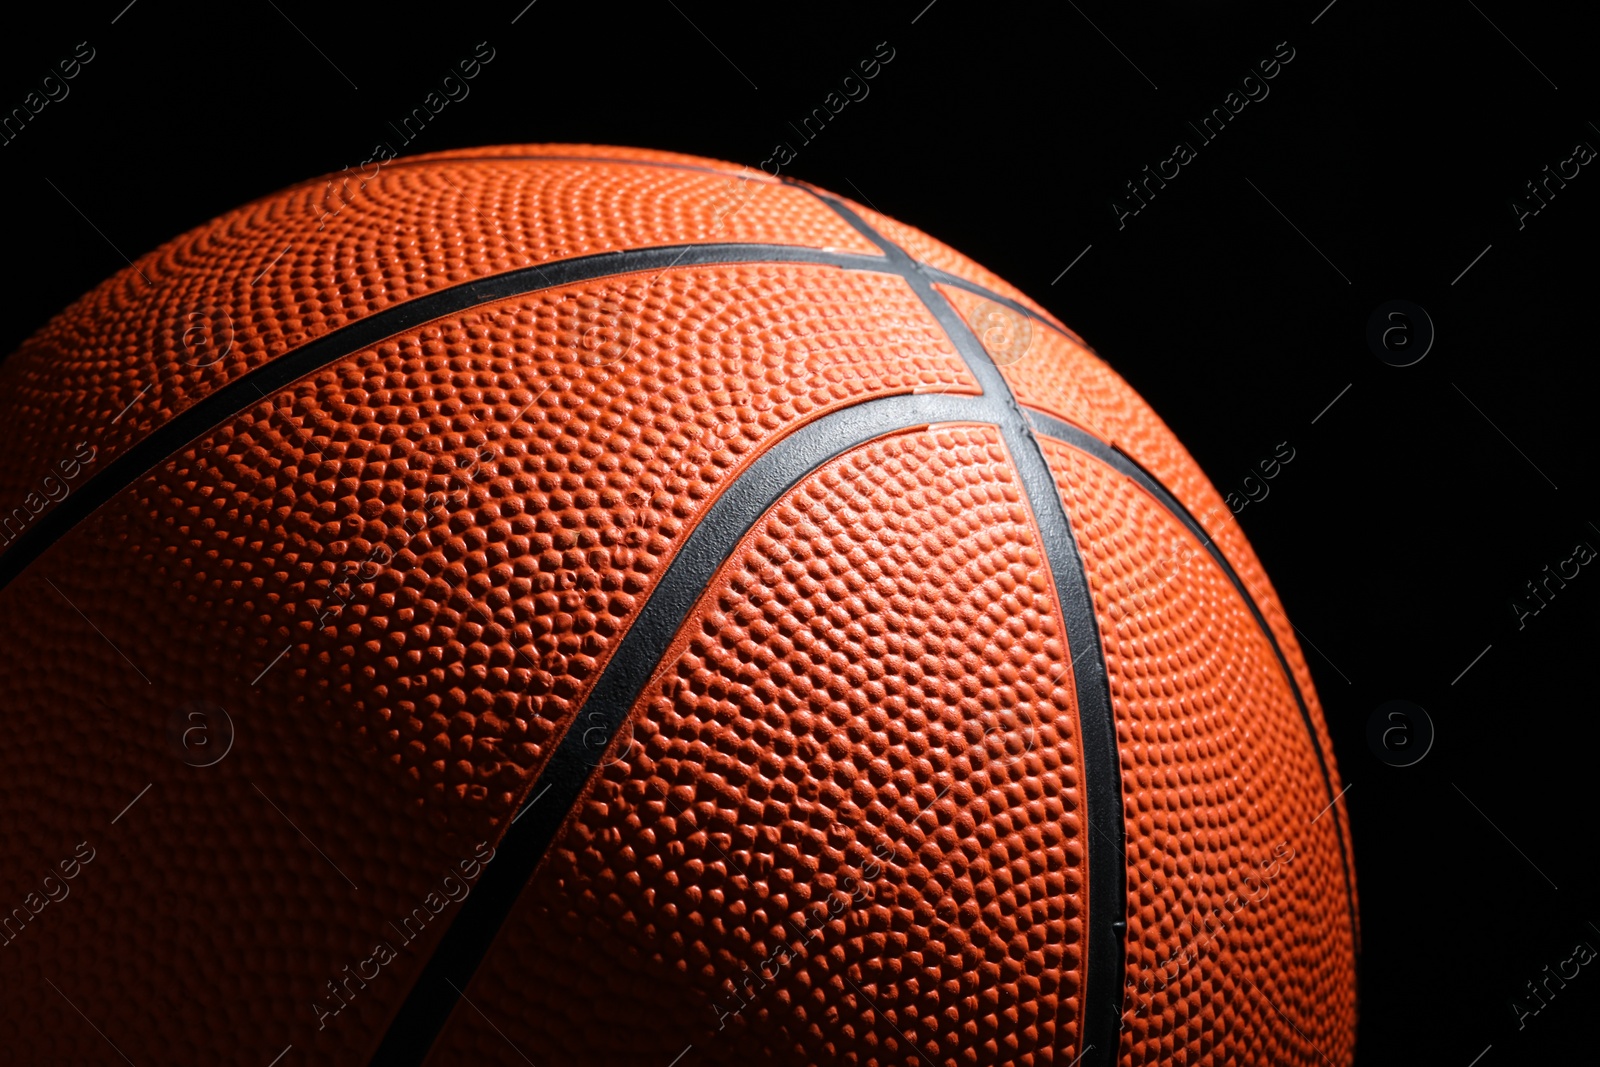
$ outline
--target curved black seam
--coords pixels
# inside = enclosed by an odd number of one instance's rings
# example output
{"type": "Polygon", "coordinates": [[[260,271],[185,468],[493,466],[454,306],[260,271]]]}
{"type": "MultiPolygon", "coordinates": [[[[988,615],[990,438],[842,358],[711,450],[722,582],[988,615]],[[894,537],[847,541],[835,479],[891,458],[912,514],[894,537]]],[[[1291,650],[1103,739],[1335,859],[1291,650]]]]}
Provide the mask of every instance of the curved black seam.
{"type": "Polygon", "coordinates": [[[888,270],[884,257],[789,246],[750,244],[694,244],[593,254],[523,268],[441,289],[380,311],[317,338],[221,386],[146,435],[25,529],[0,557],[0,590],[79,522],[139,478],[218,425],[300,379],[398,333],[450,314],[464,312],[483,304],[575,283],[652,270],[723,264],[805,263],[881,272],[888,270]]]}
{"type": "Polygon", "coordinates": [[[829,460],[883,435],[939,423],[993,421],[981,397],[913,393],[863,402],[801,427],[766,450],[718,498],[684,542],[623,637],[537,780],[528,789],[533,798],[515,817],[473,891],[460,908],[408,993],[370,1062],[383,1067],[422,1064],[517,901],[673,642],[714,576],[747,533],[785,493],[829,460]]]}
{"type": "MultiPolygon", "coordinates": [[[[1251,591],[1200,523],[1163,483],[1125,452],[1089,433],[1046,413],[1030,408],[1025,411],[1040,433],[1099,460],[1132,480],[1160,505],[1183,524],[1222,570],[1250,610],[1261,632],[1270,644],[1298,707],[1319,766],[1331,804],[1337,799],[1327,761],[1306,701],[1284,652],[1251,591]]],[[[1351,870],[1342,824],[1335,813],[1334,825],[1341,855],[1353,948],[1359,949],[1351,870]]]]}
{"type": "MultiPolygon", "coordinates": [[[[885,433],[938,422],[988,422],[998,426],[1023,480],[1052,572],[1072,648],[1100,647],[1097,623],[1065,510],[1031,425],[975,336],[910,257],[834,199],[816,194],[885,252],[889,270],[903,277],[939,322],[985,392],[982,397],[912,396],[865,402],[801,429],[769,449],[722,495],[690,535],[612,657],[542,773],[527,791],[535,798],[514,818],[497,855],[419,976],[374,1055],[373,1064],[416,1064],[426,1057],[509,914],[592,777],[594,756],[604,754],[712,577],[759,516],[798,480],[833,456],[885,433]],[[828,430],[893,406],[918,413],[853,435],[828,430]],[[836,451],[818,450],[805,442],[825,434],[836,451]],[[774,478],[766,468],[788,463],[786,478],[774,478]],[[751,507],[749,498],[764,486],[760,507],[751,507]]],[[[1091,911],[1122,916],[1125,910],[1122,804],[1114,727],[1103,661],[1098,657],[1074,676],[1083,728],[1085,800],[1090,822],[1091,911]]],[[[1115,1058],[1125,920],[1118,918],[1097,936],[1091,931],[1087,969],[1110,1008],[1083,1028],[1085,1050],[1105,1047],[1107,1060],[1115,1058]]]]}
{"type": "Polygon", "coordinates": [[[1089,920],[1086,930],[1086,973],[1079,1059],[1094,1051],[1089,1063],[1115,1064],[1119,1049],[1126,923],[1125,833],[1119,749],[1100,633],[1087,578],[1061,495],[1032,426],[1002,374],[969,326],[935,287],[930,272],[836,198],[809,189],[882,250],[940,324],[983,389],[1021,480],[1039,531],[1074,658],[1073,675],[1080,722],[1086,820],[1088,824],[1089,920]],[[1089,647],[1100,655],[1077,659],[1089,647]]]}
{"type": "Polygon", "coordinates": [[[1083,344],[1082,340],[1061,325],[1034,309],[1014,299],[995,292],[978,283],[919,261],[917,265],[919,270],[936,282],[958,288],[988,299],[1049,328],[1075,344],[1083,344]]]}
{"type": "MultiPolygon", "coordinates": [[[[795,180],[785,178],[775,179],[759,169],[749,176],[697,165],[665,160],[636,160],[584,155],[507,155],[503,156],[407,157],[383,164],[387,169],[450,163],[534,162],[569,162],[651,167],[700,173],[727,178],[731,181],[756,181],[763,186],[796,188],[810,193],[810,187],[795,180]]],[[[1019,301],[995,292],[975,282],[919,261],[919,268],[939,283],[954,286],[985,297],[1046,326],[1077,343],[1082,342],[1059,324],[1019,301]]],[[[292,189],[331,181],[345,172],[340,171],[305,180],[287,188],[292,189]]]]}
{"type": "MultiPolygon", "coordinates": [[[[700,173],[742,181],[757,181],[763,185],[776,187],[787,184],[757,169],[748,177],[709,167],[667,160],[639,160],[597,156],[562,155],[445,156],[408,156],[381,163],[377,172],[388,169],[449,163],[538,162],[570,162],[652,167],[700,173]]],[[[342,170],[297,182],[285,189],[293,189],[330,181],[346,173],[342,170]]]]}
{"type": "MultiPolygon", "coordinates": [[[[55,542],[119,492],[219,424],[297,380],[413,326],[499,300],[584,281],[651,270],[722,264],[809,264],[837,266],[842,269],[898,274],[886,257],[796,246],[729,243],[682,245],[595,254],[530,266],[438,290],[393,306],[321,336],[233,380],[198,401],[146,435],[27,528],[6,548],[0,550],[0,589],[4,588],[55,542]]],[[[964,287],[1010,307],[1013,302],[972,283],[964,283],[964,287]]]]}
{"type": "MultiPolygon", "coordinates": [[[[929,279],[951,283],[999,302],[1059,330],[1053,323],[1009,298],[918,263],[831,196],[818,196],[886,254],[880,256],[794,246],[745,243],[694,244],[601,253],[536,265],[452,286],[406,301],[317,338],[227,383],[137,441],[26,530],[0,556],[0,589],[4,588],[51,546],[95,510],[195,440],[242,411],[308,375],[405,330],[499,300],[584,281],[653,270],[720,264],[812,264],[896,274],[904,278],[940,323],[984,390],[985,397],[910,396],[867,402],[814,423],[817,428],[847,425],[855,412],[886,410],[883,405],[900,402],[926,419],[907,414],[908,421],[880,427],[880,434],[941,421],[990,422],[998,425],[1022,473],[1056,582],[1070,641],[1079,648],[1086,633],[1099,644],[1092,608],[1084,620],[1074,609],[1089,603],[1076,549],[1038,443],[1014,398],[972,333],[929,279]],[[1062,575],[1075,571],[1083,587],[1079,598],[1061,596],[1062,575]],[[1052,511],[1060,516],[1060,536],[1052,536],[1052,511]],[[1054,509],[1038,507],[1040,497],[1056,500],[1054,509]]],[[[484,886],[498,881],[512,886],[506,911],[542,857],[547,840],[514,863],[502,862],[489,866],[473,897],[484,896],[484,886]],[[514,873],[489,876],[492,868],[514,873]]],[[[760,458],[723,496],[728,498],[759,470],[804,451],[806,441],[823,430],[803,428],[768,450],[776,459],[760,458]]],[[[1093,790],[1085,789],[1091,825],[1102,836],[1115,832],[1119,862],[1115,870],[1119,912],[1122,903],[1120,783],[1115,824],[1094,817],[1093,790]]],[[[405,1032],[415,1006],[410,998],[379,1050],[395,1051],[391,1036],[405,1032]]],[[[1084,730],[1086,776],[1106,761],[1089,755],[1096,744],[1092,725],[1084,730]]],[[[1076,672],[1080,709],[1095,706],[1082,672],[1076,672]]],[[[1096,660],[1092,669],[1099,672],[1109,731],[1109,695],[1103,684],[1103,664],[1096,660]]],[[[1106,740],[1111,774],[1116,775],[1114,732],[1106,740]]],[[[592,729],[568,732],[562,743],[592,735],[592,729]]],[[[623,721],[632,701],[607,710],[623,721]]],[[[455,1000],[451,994],[437,1023],[442,1027],[455,1000]]],[[[1096,839],[1090,835],[1091,870],[1095,870],[1096,839]]],[[[496,921],[483,946],[485,952],[499,926],[496,921]]],[[[1120,936],[1115,947],[1117,972],[1121,967],[1120,936]]],[[[564,807],[554,819],[557,828],[567,812],[564,807]]],[[[1110,878],[1091,879],[1104,890],[1110,878]]],[[[1091,906],[1102,895],[1091,886],[1091,906]]],[[[1091,946],[1090,976],[1097,975],[1091,946]]],[[[1103,958],[1106,938],[1097,938],[1103,958]]],[[[590,711],[593,692],[580,715],[590,711]]],[[[557,811],[554,801],[543,810],[557,811]]]]}

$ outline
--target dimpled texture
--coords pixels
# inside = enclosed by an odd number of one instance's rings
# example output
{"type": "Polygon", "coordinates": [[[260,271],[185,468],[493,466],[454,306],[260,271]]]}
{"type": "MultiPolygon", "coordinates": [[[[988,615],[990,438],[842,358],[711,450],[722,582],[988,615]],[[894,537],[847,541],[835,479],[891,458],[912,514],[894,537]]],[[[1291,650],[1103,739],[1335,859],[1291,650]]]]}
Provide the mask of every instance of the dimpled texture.
{"type": "MultiPolygon", "coordinates": [[[[154,569],[129,570],[124,557],[91,539],[5,591],[7,742],[1,759],[5,906],[19,906],[50,869],[84,843],[95,853],[68,884],[71,895],[44,908],[0,953],[0,971],[7,991],[0,1062],[22,1064],[145,1064],[267,1063],[289,1043],[324,1062],[358,1058],[403,980],[391,968],[320,1034],[312,1007],[327,983],[371,953],[380,925],[420,905],[473,845],[450,841],[396,800],[384,776],[354,758],[330,723],[306,712],[314,700],[253,690],[238,672],[238,652],[214,632],[238,624],[223,610],[202,612],[189,588],[154,569]],[[213,768],[187,767],[170,734],[198,725],[181,711],[193,700],[225,708],[235,732],[230,752],[213,768]],[[111,605],[103,591],[118,584],[128,600],[111,605]]],[[[224,722],[213,711],[198,723],[221,747],[224,722]]]]}
{"type": "MultiPolygon", "coordinates": [[[[1018,401],[1081,428],[1122,450],[1159,481],[1177,499],[1219,548],[1263,615],[1294,674],[1297,686],[1310,709],[1312,722],[1323,753],[1333,753],[1332,740],[1298,636],[1260,562],[1230,508],[1183,445],[1141,396],[1075,336],[1036,324],[1030,335],[1031,346],[1022,357],[1000,368],[1018,401]]],[[[986,302],[984,297],[942,284],[938,288],[969,321],[986,302]]],[[[1341,798],[1330,817],[1339,820],[1345,841],[1351,839],[1347,809],[1341,798]]],[[[1330,757],[1329,771],[1336,794],[1344,789],[1330,757]]]]}
{"type": "MultiPolygon", "coordinates": [[[[876,254],[879,250],[808,192],[766,179],[726,173],[728,167],[662,153],[622,152],[633,160],[558,158],[613,154],[603,146],[557,145],[507,148],[518,157],[556,154],[549,160],[464,153],[392,162],[373,171],[360,168],[293,186],[210,221],[140,258],[67,308],[0,365],[0,515],[49,510],[52,487],[42,482],[81,440],[96,447],[95,465],[104,464],[161,423],[224,384],[306,342],[416,296],[510,270],[606,251],[687,243],[757,242],[876,254]]],[[[2,544],[34,518],[0,532],[2,544]]]]}
{"type": "Polygon", "coordinates": [[[851,208],[863,217],[876,231],[907,252],[914,260],[953,275],[1020,304],[1045,321],[1070,334],[1070,330],[1059,322],[1050,312],[1012,284],[928,234],[865,206],[850,202],[851,208]]]}
{"type": "Polygon", "coordinates": [[[504,1062],[507,1041],[546,1064],[667,1063],[692,1043],[695,1063],[1068,1064],[1075,1055],[1082,967],[1085,848],[1073,683],[1052,585],[1019,481],[993,427],[948,426],[885,438],[835,459],[789,492],[745,538],[714,579],[634,709],[631,727],[542,866],[475,979],[431,1064],[504,1062]]]}
{"type": "Polygon", "coordinates": [[[1344,871],[1326,785],[1286,677],[1247,605],[1219,566],[1182,524],[1124,475],[1064,445],[1046,440],[1044,450],[1067,508],[1094,598],[1117,727],[1126,825],[1128,920],[1121,1060],[1126,1065],[1221,1062],[1264,1065],[1344,1063],[1351,1057],[1355,1007],[1350,975],[1355,952],[1344,871]]]}
{"type": "Polygon", "coordinates": [[[101,850],[63,904],[49,906],[0,957],[8,993],[8,1047],[20,1063],[120,1061],[73,1005],[137,1062],[210,1063],[249,1053],[266,1064],[289,1042],[326,1062],[362,1062],[452,913],[433,918],[410,947],[395,929],[484,841],[492,842],[662,569],[713,498],[764,445],[832,408],[891,393],[976,391],[948,340],[899,277],[818,265],[702,267],[599,280],[470,309],[352,355],[257,404],[169,460],[78,526],[0,593],[0,684],[10,696],[0,767],[0,850],[17,861],[2,898],[17,905],[41,875],[85,839],[101,850]],[[174,713],[195,698],[224,706],[238,733],[234,752],[212,769],[186,767],[167,737],[174,713]],[[337,1013],[324,984],[371,956],[381,940],[401,953],[337,1013]],[[115,826],[108,821],[148,784],[152,789],[115,826]]]}
{"type": "Polygon", "coordinates": [[[499,145],[454,149],[406,157],[404,162],[431,163],[443,160],[528,158],[617,161],[703,170],[749,178],[769,184],[778,184],[763,172],[751,167],[675,152],[608,145],[570,143],[566,144],[499,145]]]}
{"type": "MultiPolygon", "coordinates": [[[[0,588],[0,676],[8,741],[0,749],[0,1063],[366,1063],[483,867],[661,576],[718,496],[796,429],[840,409],[897,393],[965,395],[975,422],[903,428],[832,458],[787,490],[717,571],[520,898],[433,1050],[436,1063],[1077,1063],[1081,1015],[1108,993],[1085,987],[1085,940],[1126,917],[1130,950],[1120,1062],[1348,1063],[1354,1026],[1354,940],[1337,834],[1347,815],[1318,772],[1311,738],[1328,736],[1294,632],[1239,528],[1198,467],[1134,391],[1041,310],[1022,359],[1001,369],[1018,397],[1122,447],[1195,513],[1259,604],[1311,709],[1312,735],[1243,600],[1181,525],[1129,481],[1060,444],[1043,443],[1085,560],[1103,647],[1069,648],[1031,505],[991,419],[1008,401],[985,397],[936,321],[884,257],[882,271],[793,264],[684,267],[599,279],[480,304],[395,333],[253,401],[121,489],[0,588]],[[1127,914],[1087,916],[1085,794],[1073,665],[1101,654],[1110,673],[1127,827],[1127,914]]],[[[133,443],[215,389],[339,328],[442,288],[575,255],[664,244],[747,241],[877,255],[879,248],[807,191],[730,164],[650,150],[519,145],[439,153],[293,186],[180,237],[77,302],[0,367],[0,547],[133,443]]],[[[860,209],[917,259],[1038,311],[1021,293],[925,234],[860,209]]],[[[939,286],[965,316],[986,298],[939,286]]]]}
{"type": "Polygon", "coordinates": [[[483,837],[529,783],[674,549],[720,490],[781,431],[863,398],[922,390],[974,392],[975,385],[933,320],[899,277],[808,266],[731,266],[613,277],[489,305],[386,342],[317,373],[182,453],[149,507],[206,526],[216,568],[207,574],[218,594],[250,594],[239,605],[272,635],[259,647],[263,668],[277,645],[303,641],[336,699],[325,709],[368,732],[406,787],[428,798],[430,817],[483,837]],[[254,536],[266,551],[254,559],[238,551],[254,536]]]}

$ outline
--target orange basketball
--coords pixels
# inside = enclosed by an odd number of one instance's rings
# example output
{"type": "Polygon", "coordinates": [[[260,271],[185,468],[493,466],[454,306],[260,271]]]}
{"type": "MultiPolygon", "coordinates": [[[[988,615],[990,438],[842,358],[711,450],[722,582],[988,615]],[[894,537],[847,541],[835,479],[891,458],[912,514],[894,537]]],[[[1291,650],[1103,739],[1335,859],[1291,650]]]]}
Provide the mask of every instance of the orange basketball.
{"type": "Polygon", "coordinates": [[[1078,337],[1015,288],[926,235],[831,193],[728,164],[661,152],[558,144],[494,148],[381,161],[257,200],[148,254],[64,311],[0,365],[0,629],[8,737],[0,750],[0,976],[5,1062],[32,1064],[1010,1064],[1348,1064],[1353,1052],[1359,934],[1345,810],[1326,726],[1293,629],[1228,507],[1163,423],[1078,337]]]}

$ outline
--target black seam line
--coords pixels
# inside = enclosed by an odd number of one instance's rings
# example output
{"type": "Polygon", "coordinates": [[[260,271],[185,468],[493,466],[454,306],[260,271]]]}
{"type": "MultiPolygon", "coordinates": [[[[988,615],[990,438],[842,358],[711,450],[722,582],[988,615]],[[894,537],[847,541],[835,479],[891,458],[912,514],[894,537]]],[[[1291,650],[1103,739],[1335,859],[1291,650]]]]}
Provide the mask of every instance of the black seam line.
{"type": "MultiPolygon", "coordinates": [[[[378,172],[401,167],[424,166],[448,163],[478,164],[508,161],[515,162],[571,162],[650,167],[701,173],[741,181],[756,181],[763,185],[776,187],[787,184],[758,169],[745,167],[752,172],[749,177],[710,167],[667,160],[641,160],[581,155],[504,155],[500,156],[437,156],[430,158],[419,156],[400,157],[380,164],[378,172]]],[[[301,181],[286,188],[290,189],[327,182],[345,173],[341,170],[301,181]]]]}
{"type": "Polygon", "coordinates": [[[1032,426],[1001,373],[971,329],[933,284],[930,274],[905,251],[873,229],[849,207],[831,196],[809,189],[881,249],[938,321],[980,385],[1022,482],[1039,531],[1075,661],[1072,670],[1079,713],[1088,842],[1089,921],[1086,931],[1086,975],[1079,1049],[1097,1054],[1088,1063],[1115,1064],[1119,1049],[1126,921],[1125,834],[1119,751],[1100,634],[1087,579],[1061,496],[1032,426]],[[1097,655],[1076,658],[1092,647],[1097,655]]]}
{"type": "MultiPolygon", "coordinates": [[[[750,177],[698,165],[663,160],[635,160],[598,156],[574,155],[508,155],[504,156],[409,157],[397,159],[381,165],[388,168],[457,163],[474,164],[500,162],[570,162],[652,167],[708,174],[742,182],[755,181],[764,186],[812,192],[811,187],[790,179],[775,178],[758,169],[750,177]]],[[[995,292],[980,284],[920,262],[918,267],[938,282],[960,288],[989,299],[1042,324],[1076,343],[1082,341],[1048,317],[1014,299],[995,292]]],[[[292,189],[331,181],[345,172],[339,171],[306,180],[288,188],[292,189]]]]}
{"type": "MultiPolygon", "coordinates": [[[[886,256],[783,245],[719,243],[679,245],[601,253],[544,263],[441,289],[393,306],[321,336],[232,381],[190,406],[129,448],[0,551],[0,590],[11,582],[60,537],[133,482],[218,425],[301,378],[417,325],[496,301],[571,284],[646,271],[723,264],[809,264],[834,266],[847,270],[897,274],[886,256]]],[[[1008,306],[1015,303],[974,283],[952,278],[950,282],[1008,306]]],[[[1017,311],[1034,314],[1019,304],[1017,311]]]]}
{"type": "Polygon", "coordinates": [[[466,989],[549,847],[586,790],[595,771],[712,579],[748,532],[792,487],[830,460],[883,435],[943,423],[990,423],[992,412],[981,398],[942,394],[909,394],[861,402],[797,429],[762,453],[718,498],[682,544],[610,658],[594,686],[527,795],[533,797],[515,818],[472,892],[464,902],[413,985],[370,1061],[382,1067],[421,1064],[457,1006],[459,991],[466,989]]]}
{"type": "MultiPolygon", "coordinates": [[[[718,499],[675,556],[559,742],[548,764],[525,794],[533,797],[513,820],[492,863],[417,978],[370,1062],[378,1066],[420,1064],[431,1050],[515,904],[576,805],[605,754],[711,579],[755,522],[792,486],[827,460],[883,434],[943,422],[986,422],[999,427],[1032,501],[1053,500],[1053,507],[1032,506],[1054,577],[1071,647],[1100,647],[1087,585],[1061,501],[1030,425],[976,338],[908,255],[835,200],[819,197],[885,252],[888,270],[903,277],[939,322],[985,391],[980,398],[926,393],[865,402],[803,427],[770,447],[718,499]],[[1073,598],[1062,595],[1063,576],[1076,576],[1073,598]],[[897,413],[880,421],[877,412],[897,413]]],[[[1100,788],[1084,790],[1090,820],[1091,908],[1118,917],[1101,936],[1091,936],[1089,972],[1111,1005],[1085,1047],[1109,1048],[1108,1059],[1115,1056],[1125,906],[1120,778],[1103,661],[1097,657],[1086,670],[1073,670],[1080,710],[1091,709],[1083,724],[1085,777],[1100,777],[1100,788]]],[[[871,269],[884,270],[884,262],[874,259],[871,269]]]]}
{"type": "Polygon", "coordinates": [[[1076,344],[1082,345],[1083,341],[1062,326],[1038,311],[1014,299],[995,292],[975,282],[919,261],[917,265],[919,270],[936,282],[958,288],[986,298],[1047,327],[1076,344]]]}
{"type": "MultiPolygon", "coordinates": [[[[1124,452],[1081,429],[1043,412],[1030,408],[1025,411],[1039,432],[1098,460],[1134,481],[1161,506],[1182,523],[1222,570],[1250,610],[1261,632],[1271,646],[1290,690],[1297,704],[1320,769],[1330,803],[1335,799],[1331,774],[1307,704],[1286,657],[1252,593],[1211,537],[1182,503],[1153,475],[1124,452]]],[[[1352,947],[1356,948],[1356,920],[1349,860],[1342,826],[1335,813],[1334,824],[1339,844],[1346,888],[1347,909],[1351,925],[1352,947]]]]}
{"type": "Polygon", "coordinates": [[[48,548],[101,505],[215,427],[298,380],[407,329],[484,304],[575,283],[652,270],[726,264],[813,264],[891,273],[883,256],[764,244],[692,244],[594,254],[521,268],[432,292],[368,316],[311,341],[227,383],[155,429],[116,458],[21,533],[0,556],[0,589],[4,588],[48,548]]]}

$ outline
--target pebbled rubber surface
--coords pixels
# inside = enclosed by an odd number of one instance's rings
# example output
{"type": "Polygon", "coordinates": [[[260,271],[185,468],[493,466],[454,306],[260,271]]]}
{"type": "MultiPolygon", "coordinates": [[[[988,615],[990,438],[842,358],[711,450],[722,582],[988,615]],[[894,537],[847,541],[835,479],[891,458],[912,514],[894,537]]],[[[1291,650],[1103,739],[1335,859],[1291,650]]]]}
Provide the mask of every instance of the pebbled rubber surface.
{"type": "Polygon", "coordinates": [[[756,168],[677,152],[625,146],[578,143],[552,143],[479,146],[453,149],[404,157],[393,162],[405,165],[416,163],[429,164],[443,160],[502,159],[601,160],[693,169],[742,177],[771,185],[782,184],[756,168]]]}
{"type": "Polygon", "coordinates": [[[1223,501],[1138,395],[1023,293],[918,231],[857,209],[923,266],[879,245],[807,190],[733,165],[652,150],[521,145],[401,159],[334,201],[317,178],[237,210],[142,258],[52,321],[0,367],[0,550],[108,462],[228,382],[452,285],[471,305],[326,356],[204,430],[49,544],[0,591],[0,1063],[368,1063],[518,814],[527,814],[590,714],[627,715],[432,1044],[432,1063],[1349,1063],[1355,1016],[1354,893],[1332,752],[1292,626],[1223,501]],[[633,708],[587,700],[634,624],[713,510],[784,468],[670,616],[687,618],[633,708]],[[1089,914],[1088,857],[1120,874],[1119,849],[1090,827],[1088,782],[1115,782],[1106,759],[1086,766],[1077,700],[1107,674],[1126,822],[1126,912],[1089,914]],[[744,243],[831,262],[656,264],[648,271],[485,295],[473,281],[615,249],[744,243]],[[1042,445],[1047,470],[1007,392],[1123,451],[1161,483],[1206,529],[1244,584],[1283,650],[1313,729],[1241,594],[1185,525],[1130,478],[1061,443],[1042,445]],[[1116,984],[1086,980],[1127,923],[1121,1047],[1080,1048],[1115,1011],[1116,984]],[[815,457],[817,430],[862,413],[886,420],[815,457]],[[1240,907],[1247,876],[1267,891],[1240,907]]]}
{"type": "Polygon", "coordinates": [[[903,249],[916,261],[961,278],[982,288],[1010,299],[1027,308],[1035,315],[1070,335],[1070,330],[1041,305],[1007,281],[933,237],[897,220],[851,201],[845,201],[878,232],[903,249]]]}
{"type": "MultiPolygon", "coordinates": [[[[150,252],[66,309],[0,365],[0,452],[9,458],[0,474],[0,520],[22,506],[35,515],[51,507],[53,490],[41,482],[82,441],[94,448],[99,466],[155,425],[228,381],[314,338],[405,300],[474,279],[562,259],[621,249],[701,242],[773,243],[873,254],[878,250],[806,192],[765,179],[743,181],[672,154],[644,153],[648,166],[622,166],[602,161],[497,159],[491,154],[452,153],[446,158],[399,160],[366,175],[356,171],[305,182],[237,209],[150,252]]],[[[580,146],[539,146],[562,156],[613,151],[580,146]]]]}
{"type": "Polygon", "coordinates": [[[473,309],[356,354],[241,413],[101,509],[0,594],[0,685],[15,696],[0,757],[0,846],[24,873],[101,827],[149,783],[153,789],[119,824],[124,851],[105,850],[69,900],[6,948],[0,967],[16,988],[6,1017],[41,1020],[9,1041],[21,1062],[93,1062],[110,1050],[36,974],[95,976],[68,995],[137,1062],[211,1062],[241,1047],[293,1044],[335,1062],[361,1062],[451,913],[435,916],[412,948],[387,926],[420,905],[481,841],[493,843],[664,564],[720,489],[785,430],[848,404],[893,393],[976,391],[954,350],[899,277],[815,265],[708,267],[602,280],[473,309]],[[185,767],[167,741],[172,713],[196,698],[225,707],[238,734],[234,753],[210,771],[185,767]],[[381,939],[403,954],[321,1029],[313,1005],[337,1006],[324,984],[368,958],[381,939]],[[217,1025],[170,1034],[164,1021],[197,1012],[217,1025]]]}
{"type": "MultiPolygon", "coordinates": [[[[1037,327],[1030,331],[1027,353],[1000,368],[1019,401],[1075,425],[1123,451],[1164,486],[1207,533],[1244,584],[1270,627],[1293,673],[1298,690],[1308,706],[1321,750],[1329,756],[1327,767],[1334,795],[1345,788],[1331,759],[1332,742],[1308,666],[1295,631],[1265,571],[1229,507],[1182,444],[1142,397],[1075,336],[1037,327]]],[[[943,284],[939,289],[969,321],[986,303],[983,297],[943,284]]],[[[1341,799],[1328,816],[1338,820],[1344,842],[1350,842],[1348,813],[1341,799]]],[[[1359,914],[1354,880],[1348,888],[1359,946],[1359,914]]]]}
{"type": "Polygon", "coordinates": [[[504,1054],[507,1040],[550,1064],[668,1062],[690,1044],[694,1063],[1033,1063],[1073,1046],[1080,1005],[1085,857],[1076,752],[1076,713],[1062,627],[1032,519],[996,429],[949,426],[887,438],[838,458],[785,496],[728,561],[679,635],[612,754],[474,980],[455,1018],[431,1064],[477,1064],[504,1054]]]}
{"type": "Polygon", "coordinates": [[[1348,966],[1355,953],[1338,838],[1316,754],[1274,653],[1231,582],[1183,525],[1125,476],[1071,448],[1046,438],[1044,447],[1073,524],[1094,596],[1118,726],[1128,842],[1128,927],[1121,1062],[1129,1065],[1203,1061],[1222,1056],[1243,1064],[1347,1063],[1353,1053],[1355,1006],[1348,966]],[[1236,1034],[1257,1035],[1247,1047],[1229,1039],[1236,1034]]]}

